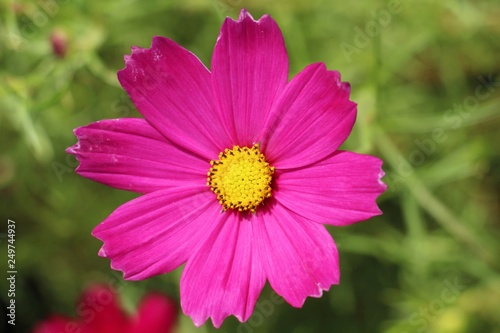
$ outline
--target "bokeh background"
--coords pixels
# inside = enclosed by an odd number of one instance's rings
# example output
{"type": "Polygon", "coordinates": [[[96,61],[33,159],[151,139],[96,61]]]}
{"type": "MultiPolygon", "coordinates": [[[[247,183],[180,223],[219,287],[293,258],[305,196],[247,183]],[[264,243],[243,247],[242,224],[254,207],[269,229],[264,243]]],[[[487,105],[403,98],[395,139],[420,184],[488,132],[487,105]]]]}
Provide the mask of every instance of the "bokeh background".
{"type": "MultiPolygon", "coordinates": [[[[295,309],[276,298],[269,286],[263,290],[255,315],[244,325],[231,316],[221,328],[220,332],[383,332],[390,333],[433,332],[437,333],[500,332],[500,209],[500,3],[496,0],[455,1],[379,0],[352,1],[306,0],[196,0],[162,1],[112,0],[102,1],[64,0],[0,1],[0,186],[2,271],[6,271],[6,219],[16,220],[17,307],[16,332],[29,332],[33,325],[53,312],[75,316],[75,301],[83,289],[96,281],[117,285],[125,308],[131,312],[142,295],[149,290],[160,290],[177,299],[180,270],[140,282],[128,282],[110,268],[108,260],[96,256],[101,243],[90,235],[91,230],[121,204],[137,196],[83,179],[73,172],[78,163],[63,151],[76,142],[72,129],[101,119],[140,116],[118,83],[115,72],[125,66],[122,59],[132,45],[148,47],[154,34],[167,36],[198,55],[207,66],[224,16],[236,17],[244,6],[257,18],[268,12],[278,21],[287,44],[293,76],[309,63],[321,61],[341,72],[343,80],[352,83],[352,99],[358,103],[358,120],[344,148],[382,157],[389,190],[378,200],[384,215],[345,228],[329,228],[340,249],[342,280],[320,299],[309,298],[302,309],[295,309]]],[[[177,332],[216,332],[210,322],[197,330],[190,319],[181,315],[177,332]]],[[[7,301],[6,280],[1,278],[2,311],[7,301]]]]}

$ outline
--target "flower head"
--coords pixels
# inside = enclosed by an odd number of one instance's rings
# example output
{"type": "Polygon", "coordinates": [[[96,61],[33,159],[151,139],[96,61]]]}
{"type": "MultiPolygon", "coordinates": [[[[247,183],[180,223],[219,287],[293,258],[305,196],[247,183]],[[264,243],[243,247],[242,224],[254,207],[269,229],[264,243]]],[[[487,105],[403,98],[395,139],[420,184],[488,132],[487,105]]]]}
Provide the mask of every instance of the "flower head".
{"type": "Polygon", "coordinates": [[[93,333],[167,333],[172,332],[177,319],[177,309],[174,303],[169,299],[158,293],[151,293],[145,296],[139,304],[137,313],[131,317],[126,315],[120,308],[118,299],[116,293],[111,287],[96,285],[87,289],[82,295],[77,305],[77,313],[81,317],[74,319],[59,315],[53,315],[44,321],[35,326],[32,333],[53,333],[70,332],[93,333]]]}
{"type": "Polygon", "coordinates": [[[126,67],[118,73],[119,80],[144,118],[104,120],[74,130],[79,142],[67,150],[81,161],[77,172],[83,176],[114,187],[144,194],[118,208],[93,231],[93,235],[104,242],[99,254],[110,259],[112,268],[123,271],[125,279],[138,280],[169,272],[185,263],[180,286],[182,310],[199,326],[210,317],[218,328],[228,315],[234,315],[241,321],[248,320],[266,280],[291,306],[300,307],[308,296],[318,297],[340,280],[337,248],[323,224],[341,226],[364,220],[381,213],[374,200],[386,189],[382,181],[381,161],[375,157],[337,150],[350,133],[356,118],[356,104],[349,100],[350,84],[341,82],[339,72],[327,70],[323,63],[311,64],[288,81],[288,59],[282,35],[275,21],[267,14],[257,21],[244,9],[238,20],[225,19],[215,47],[210,71],[191,53],[165,37],[154,37],[150,49],[133,47],[131,56],[125,56],[126,67]]]}

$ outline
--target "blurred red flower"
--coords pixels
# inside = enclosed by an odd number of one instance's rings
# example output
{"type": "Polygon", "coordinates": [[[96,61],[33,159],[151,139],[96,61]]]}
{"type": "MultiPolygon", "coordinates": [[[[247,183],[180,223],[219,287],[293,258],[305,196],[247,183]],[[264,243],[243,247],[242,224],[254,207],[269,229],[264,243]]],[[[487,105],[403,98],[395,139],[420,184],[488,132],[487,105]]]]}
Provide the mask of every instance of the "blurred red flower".
{"type": "Polygon", "coordinates": [[[167,333],[172,332],[176,322],[178,312],[174,301],[159,293],[148,293],[141,301],[135,315],[129,316],[121,309],[119,300],[115,290],[107,286],[97,285],[89,288],[83,293],[77,305],[76,310],[78,318],[75,319],[59,315],[53,315],[35,326],[32,333],[167,333]]]}

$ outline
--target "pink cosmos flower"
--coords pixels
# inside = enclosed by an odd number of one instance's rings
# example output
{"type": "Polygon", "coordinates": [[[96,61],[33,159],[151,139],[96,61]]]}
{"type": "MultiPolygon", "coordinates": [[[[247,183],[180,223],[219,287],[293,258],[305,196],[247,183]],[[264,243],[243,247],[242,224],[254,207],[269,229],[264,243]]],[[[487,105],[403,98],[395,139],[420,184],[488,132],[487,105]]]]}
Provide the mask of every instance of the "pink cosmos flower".
{"type": "Polygon", "coordinates": [[[356,118],[356,104],[349,100],[350,85],[340,81],[340,73],[326,69],[323,63],[309,65],[292,79],[288,81],[288,59],[282,34],[275,21],[267,14],[257,21],[243,9],[238,20],[226,19],[216,43],[210,72],[196,56],[167,38],[154,36],[150,49],[133,47],[131,56],[125,56],[126,67],[117,73],[119,80],[144,118],[104,120],[74,130],[79,142],[67,150],[81,161],[76,172],[85,177],[118,188],[137,192],[143,195],[119,207],[93,231],[93,235],[104,242],[99,254],[110,259],[112,268],[123,271],[125,280],[139,280],[170,272],[185,263],[180,285],[182,309],[199,327],[210,317],[217,328],[231,313],[243,322],[250,317],[257,299],[266,282],[293,307],[301,307],[308,296],[317,297],[339,281],[339,265],[337,249],[329,233],[323,225],[344,226],[381,214],[375,200],[386,188],[382,181],[381,161],[375,157],[337,150],[350,133],[356,118]]]}
{"type": "Polygon", "coordinates": [[[79,316],[78,320],[58,315],[53,315],[44,321],[36,325],[31,333],[59,333],[68,332],[91,333],[168,333],[172,332],[177,320],[177,309],[174,303],[166,297],[158,293],[151,293],[145,296],[139,304],[137,313],[131,317],[127,316],[120,308],[118,299],[115,291],[109,287],[96,285],[89,288],[82,295],[77,306],[76,311],[79,316]]]}

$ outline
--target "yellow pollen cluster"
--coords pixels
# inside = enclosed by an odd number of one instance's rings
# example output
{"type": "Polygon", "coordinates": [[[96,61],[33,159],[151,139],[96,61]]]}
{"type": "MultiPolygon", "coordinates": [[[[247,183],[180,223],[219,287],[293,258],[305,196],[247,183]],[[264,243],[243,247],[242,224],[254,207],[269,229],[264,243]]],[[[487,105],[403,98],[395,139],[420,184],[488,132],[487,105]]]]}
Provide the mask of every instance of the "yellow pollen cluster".
{"type": "Polygon", "coordinates": [[[275,168],[269,165],[264,156],[260,151],[258,144],[254,144],[251,148],[235,146],[231,149],[226,149],[219,154],[219,160],[209,162],[212,166],[209,170],[207,184],[216,195],[218,200],[223,207],[224,211],[228,209],[234,209],[240,211],[248,211],[255,212],[256,208],[260,204],[267,198],[271,196],[271,184],[272,178],[275,168]]]}

